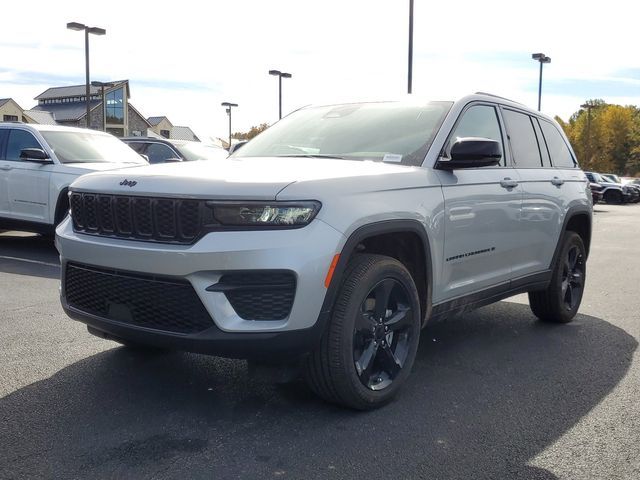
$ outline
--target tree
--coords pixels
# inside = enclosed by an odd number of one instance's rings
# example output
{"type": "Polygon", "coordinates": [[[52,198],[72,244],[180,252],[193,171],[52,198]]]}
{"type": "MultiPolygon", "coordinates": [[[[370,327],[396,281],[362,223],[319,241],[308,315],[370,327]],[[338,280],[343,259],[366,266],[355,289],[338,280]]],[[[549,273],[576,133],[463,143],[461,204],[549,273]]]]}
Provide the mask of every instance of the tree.
{"type": "Polygon", "coordinates": [[[252,126],[248,132],[237,132],[232,135],[232,138],[240,140],[249,140],[253,138],[268,128],[270,126],[266,123],[263,123],[258,126],[252,126]]]}

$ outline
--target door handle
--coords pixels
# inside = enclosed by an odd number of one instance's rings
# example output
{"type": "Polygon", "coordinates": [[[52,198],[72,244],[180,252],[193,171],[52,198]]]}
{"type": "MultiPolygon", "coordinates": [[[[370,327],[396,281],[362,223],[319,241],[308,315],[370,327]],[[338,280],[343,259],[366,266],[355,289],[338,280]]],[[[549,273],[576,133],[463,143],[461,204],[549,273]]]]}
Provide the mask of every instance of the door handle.
{"type": "Polygon", "coordinates": [[[508,189],[516,187],[518,185],[518,181],[517,180],[513,180],[508,177],[507,177],[500,181],[500,185],[504,188],[508,189]]]}
{"type": "Polygon", "coordinates": [[[553,178],[551,181],[552,184],[556,186],[560,186],[564,184],[564,180],[561,179],[557,177],[553,177],[553,178]]]}
{"type": "Polygon", "coordinates": [[[0,165],[0,170],[7,171],[8,171],[12,169],[12,166],[8,165],[0,165]]]}

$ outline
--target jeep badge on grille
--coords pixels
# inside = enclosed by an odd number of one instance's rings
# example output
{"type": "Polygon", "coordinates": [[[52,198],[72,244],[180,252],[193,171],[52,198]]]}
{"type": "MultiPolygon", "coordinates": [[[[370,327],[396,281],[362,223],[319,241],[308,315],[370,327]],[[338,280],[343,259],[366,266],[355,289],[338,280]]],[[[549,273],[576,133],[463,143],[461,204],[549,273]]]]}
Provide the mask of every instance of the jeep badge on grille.
{"type": "Polygon", "coordinates": [[[134,187],[137,183],[137,181],[129,181],[128,179],[124,179],[123,181],[119,183],[119,185],[124,186],[134,187]]]}

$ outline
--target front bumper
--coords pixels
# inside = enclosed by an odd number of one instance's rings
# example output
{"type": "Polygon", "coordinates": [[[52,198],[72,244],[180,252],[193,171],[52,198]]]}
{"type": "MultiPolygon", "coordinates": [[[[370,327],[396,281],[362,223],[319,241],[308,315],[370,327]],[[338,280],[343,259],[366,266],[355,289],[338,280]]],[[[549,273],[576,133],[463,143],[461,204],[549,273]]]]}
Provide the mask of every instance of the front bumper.
{"type": "Polygon", "coordinates": [[[242,358],[272,352],[292,353],[310,350],[323,329],[317,319],[325,316],[322,308],[326,293],[324,280],[334,255],[342,248],[345,239],[341,233],[317,219],[305,228],[290,230],[264,231],[217,232],[208,234],[193,245],[171,245],[100,237],[75,233],[68,218],[57,228],[56,245],[60,253],[63,275],[69,262],[96,267],[149,275],[165,276],[188,281],[211,318],[210,328],[194,333],[185,334],[152,329],[101,317],[70,305],[66,298],[63,279],[61,293],[62,305],[68,315],[110,336],[170,348],[242,358]],[[296,278],[296,289],[291,311],[286,318],[278,320],[255,320],[240,318],[223,292],[210,290],[228,272],[284,270],[292,272],[296,278]]]}

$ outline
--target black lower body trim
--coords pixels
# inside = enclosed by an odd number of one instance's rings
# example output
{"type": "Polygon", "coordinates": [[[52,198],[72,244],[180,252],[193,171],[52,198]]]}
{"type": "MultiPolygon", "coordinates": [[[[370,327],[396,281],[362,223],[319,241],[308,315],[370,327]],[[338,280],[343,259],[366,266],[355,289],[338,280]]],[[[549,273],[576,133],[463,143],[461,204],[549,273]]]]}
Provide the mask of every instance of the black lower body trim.
{"type": "Polygon", "coordinates": [[[290,360],[298,358],[311,351],[320,340],[321,332],[319,324],[308,329],[281,332],[255,333],[247,333],[225,332],[214,326],[195,334],[186,335],[154,330],[112,321],[82,312],[69,306],[62,297],[62,306],[66,314],[75,320],[82,322],[100,332],[104,338],[115,338],[162,348],[233,358],[248,359],[290,360]]]}
{"type": "Polygon", "coordinates": [[[498,285],[434,305],[431,318],[442,318],[476,309],[518,294],[547,288],[552,276],[552,271],[548,270],[539,273],[528,275],[511,280],[498,285]]]}
{"type": "Polygon", "coordinates": [[[29,232],[38,233],[48,235],[54,234],[55,228],[53,225],[44,223],[7,218],[0,218],[0,230],[11,230],[29,232]]]}

